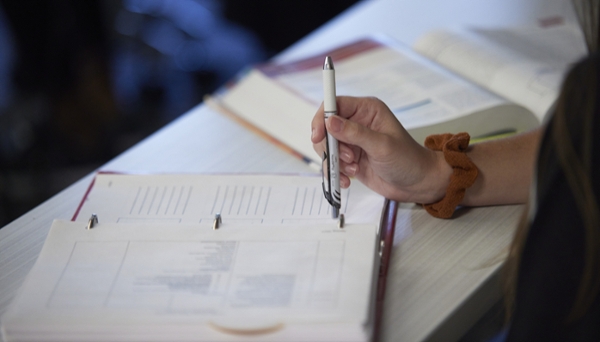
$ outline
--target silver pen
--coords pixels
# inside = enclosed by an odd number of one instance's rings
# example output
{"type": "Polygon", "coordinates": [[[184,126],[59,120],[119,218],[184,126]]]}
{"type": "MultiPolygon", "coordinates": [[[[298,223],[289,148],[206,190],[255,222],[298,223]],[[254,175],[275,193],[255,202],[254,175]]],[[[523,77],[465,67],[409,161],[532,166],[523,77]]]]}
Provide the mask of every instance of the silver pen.
{"type": "MultiPolygon", "coordinates": [[[[327,177],[327,185],[324,178],[323,184],[324,192],[326,198],[332,206],[332,214],[333,218],[338,218],[341,205],[340,178],[339,155],[339,150],[338,141],[328,133],[326,135],[326,149],[323,166],[327,168],[323,170],[327,177]],[[327,162],[325,164],[325,158],[327,162]]],[[[333,115],[337,115],[336,93],[335,82],[335,72],[333,62],[331,56],[326,56],[323,68],[324,107],[325,120],[333,115]]]]}

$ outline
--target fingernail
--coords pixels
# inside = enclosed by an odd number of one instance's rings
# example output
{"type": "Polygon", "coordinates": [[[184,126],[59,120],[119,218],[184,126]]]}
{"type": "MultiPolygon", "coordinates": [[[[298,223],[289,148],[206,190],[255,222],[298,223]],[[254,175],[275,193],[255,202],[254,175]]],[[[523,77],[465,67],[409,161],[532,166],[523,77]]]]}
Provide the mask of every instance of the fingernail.
{"type": "Polygon", "coordinates": [[[343,161],[349,163],[353,161],[352,157],[349,152],[345,151],[342,151],[340,156],[343,161]]]}
{"type": "Polygon", "coordinates": [[[311,140],[314,140],[315,134],[315,130],[313,127],[311,130],[311,140]]]}
{"type": "Polygon", "coordinates": [[[342,129],[343,123],[342,119],[336,116],[330,116],[328,120],[330,121],[330,125],[329,123],[330,129],[334,132],[340,132],[342,129]]]}
{"type": "Polygon", "coordinates": [[[355,165],[347,165],[345,168],[345,173],[348,175],[355,175],[357,170],[357,166],[355,165]]]}

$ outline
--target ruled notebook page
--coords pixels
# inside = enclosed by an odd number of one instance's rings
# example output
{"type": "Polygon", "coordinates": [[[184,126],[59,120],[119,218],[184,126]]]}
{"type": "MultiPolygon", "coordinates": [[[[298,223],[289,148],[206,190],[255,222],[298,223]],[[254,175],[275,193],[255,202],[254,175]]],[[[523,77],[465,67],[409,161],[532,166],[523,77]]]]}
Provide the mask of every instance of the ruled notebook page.
{"type": "MultiPolygon", "coordinates": [[[[331,217],[331,206],[323,196],[321,175],[301,176],[277,175],[206,175],[190,174],[150,175],[98,174],[76,217],[77,221],[86,222],[93,213],[97,214],[100,222],[139,223],[186,223],[212,225],[216,214],[221,214],[223,225],[236,224],[264,224],[285,225],[297,223],[310,224],[335,222],[331,217]]],[[[384,199],[356,180],[350,188],[342,190],[342,209],[347,223],[369,223],[378,224],[384,199]]]]}

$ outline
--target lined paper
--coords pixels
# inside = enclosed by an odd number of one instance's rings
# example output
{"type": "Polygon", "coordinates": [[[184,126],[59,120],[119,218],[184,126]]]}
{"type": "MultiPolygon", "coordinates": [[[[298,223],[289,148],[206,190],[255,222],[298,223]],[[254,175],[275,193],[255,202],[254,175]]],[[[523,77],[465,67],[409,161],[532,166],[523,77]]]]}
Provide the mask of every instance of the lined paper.
{"type": "MultiPolygon", "coordinates": [[[[212,224],[216,214],[220,214],[224,224],[275,224],[284,225],[294,223],[332,223],[331,207],[323,195],[320,175],[307,176],[287,175],[150,175],[98,174],[75,219],[85,223],[92,213],[98,214],[100,222],[136,223],[179,223],[212,224]]],[[[350,188],[342,190],[342,207],[340,212],[345,214],[346,223],[378,223],[384,198],[355,181],[350,188]]]]}

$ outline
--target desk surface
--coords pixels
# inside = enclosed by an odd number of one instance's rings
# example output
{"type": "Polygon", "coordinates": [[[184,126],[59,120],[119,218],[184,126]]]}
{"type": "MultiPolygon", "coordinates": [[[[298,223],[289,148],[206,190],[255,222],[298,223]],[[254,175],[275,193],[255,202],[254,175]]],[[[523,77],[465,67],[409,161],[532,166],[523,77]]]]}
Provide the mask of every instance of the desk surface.
{"type": "MultiPolygon", "coordinates": [[[[399,211],[394,249],[392,255],[381,336],[383,341],[456,340],[500,297],[497,287],[498,260],[510,240],[520,209],[516,206],[470,209],[454,220],[440,220],[429,217],[424,211],[411,205],[402,205],[399,211]]],[[[103,171],[179,173],[184,172],[313,173],[309,167],[225,117],[200,104],[169,125],[101,167],[103,171]]],[[[530,23],[540,18],[561,15],[569,20],[573,18],[568,0],[487,0],[455,0],[451,2],[431,0],[381,0],[360,3],[294,45],[276,58],[283,61],[312,54],[372,33],[384,33],[408,44],[412,44],[419,34],[436,27],[517,25],[530,23]]],[[[0,230],[0,315],[4,312],[38,256],[53,219],[70,219],[93,176],[88,175],[0,230]]],[[[308,140],[311,127],[306,127],[308,140]]]]}

